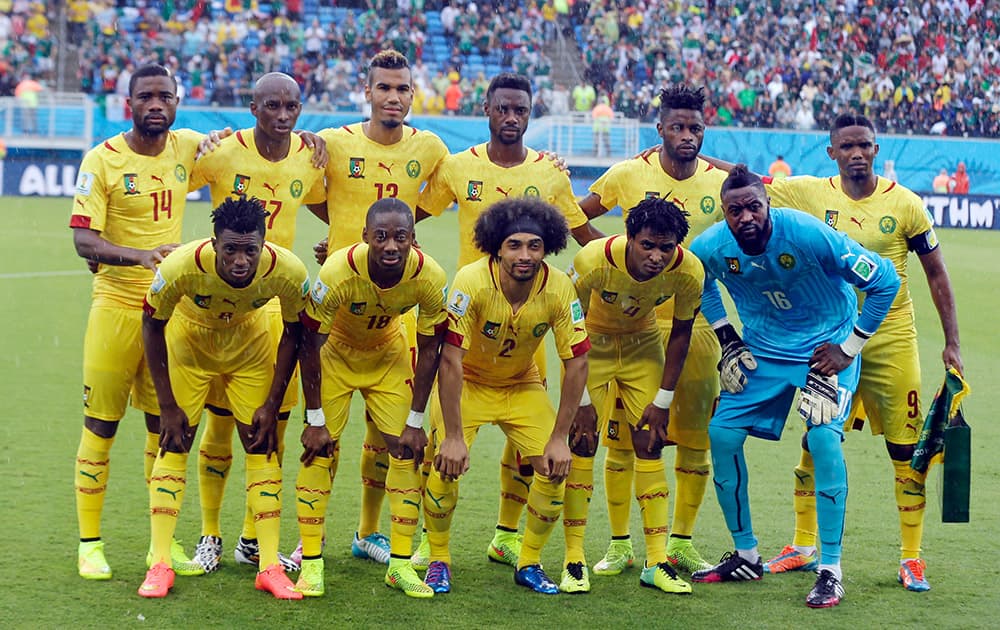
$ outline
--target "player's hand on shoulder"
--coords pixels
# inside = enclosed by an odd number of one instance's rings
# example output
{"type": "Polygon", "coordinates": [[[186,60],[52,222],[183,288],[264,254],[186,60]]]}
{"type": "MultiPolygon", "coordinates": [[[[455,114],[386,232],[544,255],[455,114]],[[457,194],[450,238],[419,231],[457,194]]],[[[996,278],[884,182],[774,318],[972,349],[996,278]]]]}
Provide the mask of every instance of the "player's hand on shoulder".
{"type": "Polygon", "coordinates": [[[144,251],[140,259],[140,265],[154,272],[158,265],[172,252],[181,245],[178,243],[171,243],[158,246],[153,249],[144,251]]]}
{"type": "Polygon", "coordinates": [[[329,156],[325,141],[321,136],[309,131],[299,131],[298,134],[306,146],[313,150],[312,163],[314,167],[321,169],[325,168],[329,160],[329,156]]]}
{"type": "Polygon", "coordinates": [[[449,436],[442,440],[434,461],[435,468],[445,480],[456,480],[469,469],[469,458],[468,449],[462,436],[453,437],[449,436]]]}
{"type": "Polygon", "coordinates": [[[213,151],[220,146],[222,140],[232,135],[233,131],[229,126],[221,130],[212,130],[202,139],[198,146],[198,150],[196,155],[196,159],[213,152],[213,151]]]}
{"type": "Polygon", "coordinates": [[[306,466],[311,465],[316,456],[325,456],[332,451],[333,442],[330,434],[326,426],[306,426],[301,436],[300,440],[304,450],[300,460],[306,466]]]}
{"type": "Polygon", "coordinates": [[[632,158],[640,158],[647,159],[652,156],[658,154],[658,153],[662,147],[662,144],[657,144],[643,150],[637,155],[632,158]]]}
{"type": "Polygon", "coordinates": [[[551,161],[553,166],[557,167],[557,168],[568,176],[572,173],[571,172],[565,159],[556,152],[542,149],[537,152],[551,161]]]}
{"type": "Polygon", "coordinates": [[[328,256],[328,238],[324,238],[313,246],[314,257],[318,264],[324,264],[328,256]]]}
{"type": "Polygon", "coordinates": [[[406,426],[400,436],[398,442],[398,452],[393,455],[398,459],[407,459],[412,456],[414,468],[419,469],[424,457],[425,450],[428,440],[426,432],[421,428],[417,428],[410,426],[406,426]]]}

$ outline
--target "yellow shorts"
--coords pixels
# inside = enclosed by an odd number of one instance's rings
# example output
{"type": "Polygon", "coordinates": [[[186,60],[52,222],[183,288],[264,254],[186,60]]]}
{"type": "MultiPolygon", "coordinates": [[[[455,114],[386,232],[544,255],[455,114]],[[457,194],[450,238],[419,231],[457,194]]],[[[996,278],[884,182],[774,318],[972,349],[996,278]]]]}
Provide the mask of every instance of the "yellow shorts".
{"type": "MultiPolygon", "coordinates": [[[[276,299],[272,299],[264,308],[267,318],[269,329],[269,334],[273,344],[273,356],[272,361],[276,362],[277,352],[284,327],[284,323],[280,307],[280,302],[276,299]]],[[[299,378],[299,368],[297,363],[281,403],[280,412],[289,412],[298,404],[299,378]]],[[[223,409],[232,410],[225,394],[225,384],[218,378],[210,386],[207,398],[207,404],[223,409]]]]}
{"type": "MultiPolygon", "coordinates": [[[[614,384],[621,404],[625,422],[633,426],[637,424],[646,406],[653,400],[660,386],[664,364],[664,351],[659,330],[655,328],[651,331],[620,335],[605,335],[593,332],[590,336],[592,346],[588,354],[588,386],[595,409],[605,409],[609,395],[609,385],[614,384]]],[[[630,444],[629,435],[624,432],[625,426],[618,426],[612,433],[617,436],[625,438],[626,444],[630,444]]],[[[608,418],[606,414],[601,422],[600,433],[608,436],[608,418]]]]}
{"type": "Polygon", "coordinates": [[[84,414],[100,420],[117,421],[123,417],[131,395],[131,403],[133,407],[147,413],[159,415],[159,406],[152,380],[145,363],[142,336],[142,310],[107,306],[91,306],[84,342],[83,373],[84,395],[84,414]]]}
{"type": "Polygon", "coordinates": [[[870,421],[872,435],[884,434],[886,440],[893,443],[910,445],[917,443],[923,423],[923,414],[920,401],[921,383],[921,373],[916,332],[912,314],[901,317],[886,319],[862,351],[861,373],[857,390],[853,400],[852,421],[845,423],[845,429],[861,430],[866,416],[870,421]]]}
{"type": "Polygon", "coordinates": [[[352,395],[356,390],[362,394],[368,414],[378,430],[389,435],[399,436],[403,430],[412,401],[412,382],[413,372],[410,366],[408,343],[403,333],[383,345],[363,350],[335,343],[331,337],[321,350],[322,374],[321,398],[328,429],[334,441],[339,439],[348,421],[352,395]]]}
{"type": "MultiPolygon", "coordinates": [[[[543,386],[539,382],[501,387],[493,387],[465,380],[462,391],[461,409],[465,442],[471,447],[480,428],[487,424],[497,424],[523,457],[541,456],[555,426],[556,413],[543,386]]],[[[432,431],[436,432],[436,442],[440,443],[445,435],[439,394],[436,388],[431,397],[429,412],[432,431]]]]}
{"type": "Polygon", "coordinates": [[[274,375],[273,346],[269,337],[266,313],[262,312],[235,326],[224,329],[207,328],[176,314],[167,326],[166,337],[171,384],[178,404],[186,413],[192,426],[197,425],[208,394],[210,384],[218,378],[223,385],[225,394],[236,419],[245,424],[250,424],[254,413],[266,400],[274,375]]]}

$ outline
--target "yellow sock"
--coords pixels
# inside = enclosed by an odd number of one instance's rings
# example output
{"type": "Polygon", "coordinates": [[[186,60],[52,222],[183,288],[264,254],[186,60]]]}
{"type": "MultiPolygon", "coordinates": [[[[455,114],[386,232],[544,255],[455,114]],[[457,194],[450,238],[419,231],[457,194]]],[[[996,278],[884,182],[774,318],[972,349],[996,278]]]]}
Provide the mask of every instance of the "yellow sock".
{"type": "Polygon", "coordinates": [[[667,528],[669,495],[666,479],[665,468],[662,459],[649,460],[636,458],[635,463],[635,492],[642,514],[646,552],[646,566],[649,567],[666,561],[667,528]]]}
{"type": "Polygon", "coordinates": [[[421,491],[421,472],[415,469],[413,460],[402,460],[390,456],[390,466],[386,482],[386,493],[388,497],[391,517],[390,544],[391,557],[409,559],[412,552],[412,541],[419,520],[421,491]]]}
{"type": "Polygon", "coordinates": [[[531,565],[540,564],[541,551],[548,539],[562,511],[565,489],[565,483],[556,484],[547,477],[535,474],[535,479],[528,497],[526,526],[520,554],[518,560],[518,569],[531,565]]]}
{"type": "Polygon", "coordinates": [[[309,466],[301,465],[296,480],[296,509],[299,531],[305,557],[319,557],[322,552],[322,542],[325,529],[325,515],[329,501],[332,486],[333,458],[316,457],[309,466]]]}
{"type": "Polygon", "coordinates": [[[430,546],[430,553],[429,560],[451,563],[449,546],[450,542],[450,529],[453,515],[458,496],[458,489],[459,485],[457,481],[446,481],[435,471],[429,476],[424,493],[424,523],[428,533],[428,539],[430,546]]]}
{"type": "Polygon", "coordinates": [[[620,538],[629,536],[630,510],[633,493],[632,489],[634,469],[634,451],[609,447],[605,462],[605,488],[611,536],[620,538]]]}
{"type": "Polygon", "coordinates": [[[693,449],[678,445],[676,449],[674,470],[675,476],[675,501],[670,534],[691,538],[695,524],[704,496],[710,473],[709,454],[707,450],[693,449]]]}
{"type": "Polygon", "coordinates": [[[159,433],[152,433],[147,431],[145,439],[144,452],[144,479],[148,485],[154,463],[159,450],[159,433]]]}
{"type": "Polygon", "coordinates": [[[563,517],[565,544],[565,563],[586,562],[584,548],[584,540],[590,503],[593,492],[593,457],[581,457],[574,453],[570,473],[565,484],[565,499],[563,517]]]}
{"type": "Polygon", "coordinates": [[[282,474],[276,458],[272,455],[268,460],[267,455],[253,454],[246,454],[246,478],[248,502],[253,512],[260,553],[259,569],[263,570],[272,565],[278,563],[278,552],[280,533],[282,474]]]}
{"type": "Polygon", "coordinates": [[[894,487],[899,516],[901,532],[901,559],[920,558],[924,518],[926,505],[925,486],[925,475],[912,469],[909,461],[900,461],[892,460],[894,471],[894,487]]]}
{"type": "Polygon", "coordinates": [[[357,532],[359,537],[363,538],[378,531],[381,512],[385,491],[385,482],[389,464],[389,458],[388,451],[383,438],[366,411],[366,432],[364,440],[360,463],[362,482],[362,492],[360,518],[357,532]]]}
{"type": "Polygon", "coordinates": [[[101,438],[85,427],[82,434],[75,461],[75,491],[80,539],[95,539],[101,536],[100,524],[110,467],[109,454],[115,438],[101,438]]]}
{"type": "Polygon", "coordinates": [[[151,474],[149,486],[151,525],[151,550],[153,564],[164,562],[171,565],[170,550],[186,486],[186,475],[187,453],[163,452],[156,460],[151,474]]]}
{"type": "Polygon", "coordinates": [[[793,505],[795,513],[795,529],[793,545],[804,547],[816,547],[817,522],[815,489],[814,466],[813,459],[808,451],[802,450],[799,463],[794,470],[794,490],[793,505]]]}
{"type": "MultiPolygon", "coordinates": [[[[256,523],[253,512],[248,499],[247,499],[241,536],[249,540],[257,539],[256,523]]],[[[272,460],[276,457],[279,468],[281,467],[283,459],[284,441],[284,435],[287,425],[287,420],[279,420],[277,424],[277,432],[278,442],[276,455],[272,455],[272,460]]]]}
{"type": "Polygon", "coordinates": [[[220,516],[226,482],[231,471],[233,457],[232,452],[232,436],[236,420],[230,415],[223,416],[206,409],[206,417],[198,453],[198,471],[199,497],[202,521],[201,534],[207,536],[221,536],[220,516]]]}
{"type": "Polygon", "coordinates": [[[500,499],[497,526],[513,531],[518,530],[522,513],[527,501],[534,475],[525,477],[520,474],[516,449],[510,440],[506,440],[500,462],[500,499]]]}

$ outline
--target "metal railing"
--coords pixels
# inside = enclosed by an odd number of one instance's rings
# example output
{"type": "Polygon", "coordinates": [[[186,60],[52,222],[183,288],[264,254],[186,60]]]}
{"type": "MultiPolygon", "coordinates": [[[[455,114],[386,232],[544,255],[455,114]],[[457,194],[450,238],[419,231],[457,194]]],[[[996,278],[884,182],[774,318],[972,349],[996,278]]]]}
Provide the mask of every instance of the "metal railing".
{"type": "Polygon", "coordinates": [[[72,149],[87,150],[93,145],[94,125],[94,103],[85,94],[42,91],[37,94],[37,106],[26,105],[24,100],[13,97],[0,98],[0,135],[10,147],[53,149],[72,149]]]}
{"type": "Polygon", "coordinates": [[[536,143],[544,146],[564,157],[572,159],[574,164],[589,165],[606,165],[637,154],[639,147],[640,125],[638,120],[627,118],[616,112],[614,117],[610,122],[606,138],[602,138],[594,130],[594,125],[589,113],[578,112],[565,115],[544,117],[533,121],[534,126],[543,127],[544,131],[536,129],[536,133],[547,139],[536,143]]]}

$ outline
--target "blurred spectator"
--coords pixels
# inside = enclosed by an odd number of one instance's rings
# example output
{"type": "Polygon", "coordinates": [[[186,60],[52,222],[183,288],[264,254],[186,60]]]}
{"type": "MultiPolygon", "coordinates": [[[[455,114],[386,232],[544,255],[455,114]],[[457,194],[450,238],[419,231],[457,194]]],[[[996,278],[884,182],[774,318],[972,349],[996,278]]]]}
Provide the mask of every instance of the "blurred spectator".
{"type": "Polygon", "coordinates": [[[792,175],[792,170],[789,164],[784,160],[782,155],[778,155],[774,161],[770,165],[768,169],[768,174],[775,179],[780,179],[788,177],[792,175]]]}
{"type": "Polygon", "coordinates": [[[38,132],[37,125],[37,110],[39,102],[39,92],[43,91],[44,87],[38,82],[33,79],[30,74],[25,73],[15,89],[14,95],[16,97],[21,115],[21,129],[24,134],[34,134],[38,132]]]}
{"type": "Polygon", "coordinates": [[[964,162],[959,162],[955,172],[951,178],[952,193],[956,194],[965,195],[969,194],[970,182],[964,162]]]}
{"type": "Polygon", "coordinates": [[[446,90],[444,95],[445,107],[445,113],[449,115],[456,115],[459,111],[463,94],[457,78],[451,80],[450,84],[446,90]]]}
{"type": "Polygon", "coordinates": [[[886,160],[883,169],[883,177],[893,182],[898,182],[898,177],[894,167],[894,160],[886,160]]]}
{"type": "Polygon", "coordinates": [[[948,174],[947,169],[941,168],[937,176],[934,177],[932,184],[932,190],[937,193],[949,193],[953,187],[953,182],[951,178],[948,174]]]}
{"type": "Polygon", "coordinates": [[[596,106],[592,109],[591,113],[593,137],[594,153],[596,157],[604,157],[609,156],[611,152],[610,145],[610,138],[611,124],[614,117],[614,112],[610,106],[608,97],[605,95],[601,95],[596,106]]]}
{"type": "Polygon", "coordinates": [[[590,112],[596,98],[596,94],[594,86],[582,80],[572,91],[572,95],[574,111],[581,112],[590,112]]]}

